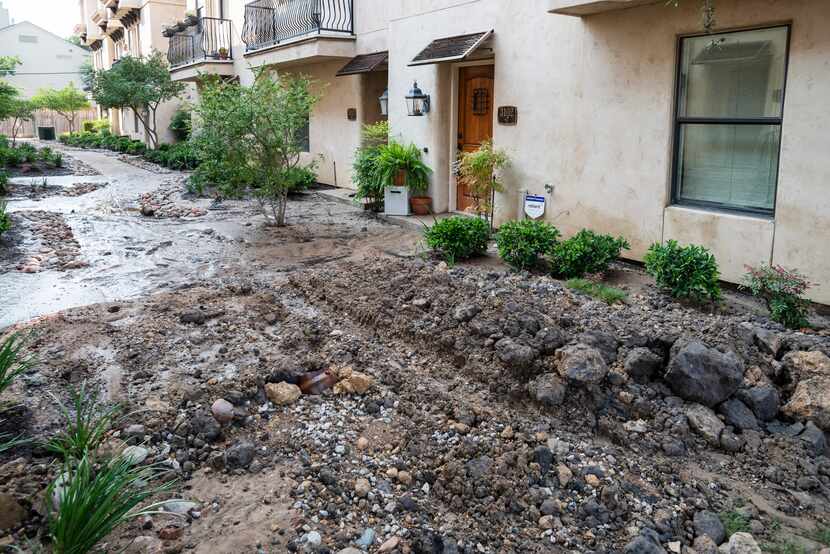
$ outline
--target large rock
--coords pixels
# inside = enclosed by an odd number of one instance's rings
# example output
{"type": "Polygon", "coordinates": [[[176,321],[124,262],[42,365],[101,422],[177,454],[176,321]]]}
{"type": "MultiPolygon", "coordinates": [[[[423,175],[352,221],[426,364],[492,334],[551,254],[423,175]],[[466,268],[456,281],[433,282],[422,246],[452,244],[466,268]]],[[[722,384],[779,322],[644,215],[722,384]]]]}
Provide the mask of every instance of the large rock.
{"type": "Polygon", "coordinates": [[[221,424],[230,423],[234,417],[234,405],[222,398],[218,399],[212,404],[211,409],[212,414],[217,421],[221,424]]]}
{"type": "Polygon", "coordinates": [[[800,381],[789,401],[781,410],[785,415],[798,420],[813,420],[818,427],[825,431],[830,431],[830,374],[826,376],[806,378],[800,381]]]}
{"type": "Polygon", "coordinates": [[[758,419],[765,422],[771,421],[775,419],[780,408],[780,395],[775,386],[767,384],[752,387],[748,389],[743,389],[738,392],[738,398],[751,409],[758,419]]]}
{"type": "Polygon", "coordinates": [[[693,521],[696,538],[705,535],[712,539],[717,546],[726,540],[726,530],[718,515],[709,511],[704,510],[695,513],[693,521]]]}
{"type": "Polygon", "coordinates": [[[719,550],[720,554],[762,554],[762,551],[750,533],[739,532],[731,535],[729,542],[722,545],[719,550]]]}
{"type": "Polygon", "coordinates": [[[577,341],[582,344],[592,347],[599,351],[608,365],[612,364],[616,361],[619,343],[614,335],[598,331],[586,331],[578,336],[577,341]]]}
{"type": "Polygon", "coordinates": [[[270,401],[277,405],[290,405],[297,401],[301,396],[302,392],[298,386],[290,383],[283,382],[281,383],[267,383],[265,386],[265,391],[267,396],[270,401]]]}
{"type": "Polygon", "coordinates": [[[627,373],[633,380],[639,383],[646,383],[651,380],[653,376],[659,372],[663,364],[663,358],[647,348],[640,347],[632,350],[625,359],[624,366],[627,373]]]}
{"type": "Polygon", "coordinates": [[[19,526],[25,518],[26,512],[24,509],[12,495],[4,493],[0,493],[0,531],[13,529],[19,526]]]}
{"type": "Polygon", "coordinates": [[[497,342],[495,346],[498,357],[506,366],[519,369],[524,368],[532,364],[535,359],[539,356],[539,352],[527,345],[514,340],[510,338],[503,338],[497,342]]]}
{"type": "Polygon", "coordinates": [[[205,411],[199,411],[190,419],[190,428],[193,435],[199,436],[209,441],[215,441],[220,437],[222,430],[220,425],[213,416],[205,411]]]}
{"type": "Polygon", "coordinates": [[[667,554],[661,544],[658,535],[652,529],[643,529],[640,535],[627,544],[622,552],[625,554],[667,554]]]}
{"type": "Polygon", "coordinates": [[[539,376],[528,384],[528,388],[531,395],[534,399],[544,405],[552,407],[560,405],[564,400],[566,395],[567,389],[566,383],[553,373],[548,373],[539,376]]]}
{"type": "Polygon", "coordinates": [[[230,469],[236,469],[247,468],[253,461],[256,449],[255,445],[249,441],[244,440],[235,444],[226,450],[224,457],[225,466],[230,469]]]}
{"type": "Polygon", "coordinates": [[[762,328],[756,328],[754,335],[754,341],[757,347],[763,352],[771,355],[776,358],[780,352],[783,345],[783,341],[778,333],[762,328]]]}
{"type": "Polygon", "coordinates": [[[784,356],[782,360],[783,368],[792,383],[797,384],[802,380],[812,377],[818,377],[830,375],[830,359],[825,353],[818,351],[798,351],[791,352],[784,356]]]}
{"type": "Polygon", "coordinates": [[[581,343],[562,348],[555,353],[555,364],[560,375],[567,380],[581,384],[596,384],[601,382],[608,373],[608,365],[600,352],[596,349],[581,343]]]}
{"type": "Polygon", "coordinates": [[[699,342],[693,341],[681,345],[677,343],[669,364],[665,379],[674,393],[684,399],[702,404],[709,407],[713,407],[727,399],[735,393],[742,382],[744,371],[743,364],[734,353],[725,354],[717,350],[709,348],[699,342]]]}
{"type": "Polygon", "coordinates": [[[825,451],[827,447],[827,441],[824,432],[815,425],[812,421],[808,421],[799,438],[807,444],[811,452],[816,456],[821,456],[825,451]]]}
{"type": "Polygon", "coordinates": [[[725,427],[723,423],[711,409],[700,404],[692,404],[686,408],[686,414],[689,421],[690,427],[712,445],[717,446],[720,442],[720,437],[725,427]]]}
{"type": "Polygon", "coordinates": [[[721,404],[718,408],[718,412],[725,417],[726,424],[730,425],[741,431],[748,430],[759,430],[760,427],[754,414],[742,401],[736,398],[732,398],[721,404]]]}

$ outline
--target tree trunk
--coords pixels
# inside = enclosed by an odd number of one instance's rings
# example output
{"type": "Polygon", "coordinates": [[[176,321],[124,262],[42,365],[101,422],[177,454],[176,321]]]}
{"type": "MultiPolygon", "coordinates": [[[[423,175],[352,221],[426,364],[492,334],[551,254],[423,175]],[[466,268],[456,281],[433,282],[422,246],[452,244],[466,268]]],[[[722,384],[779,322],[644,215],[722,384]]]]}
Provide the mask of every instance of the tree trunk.
{"type": "Polygon", "coordinates": [[[284,227],[286,224],[285,220],[286,218],[287,194],[286,190],[280,193],[278,203],[278,215],[276,223],[278,227],[284,227]]]}

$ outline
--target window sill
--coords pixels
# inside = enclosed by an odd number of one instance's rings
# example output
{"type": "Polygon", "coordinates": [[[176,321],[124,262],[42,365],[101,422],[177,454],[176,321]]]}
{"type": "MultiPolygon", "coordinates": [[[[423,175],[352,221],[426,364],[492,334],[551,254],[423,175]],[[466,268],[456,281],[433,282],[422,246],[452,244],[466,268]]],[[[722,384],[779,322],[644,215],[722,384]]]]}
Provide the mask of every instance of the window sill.
{"type": "Polygon", "coordinates": [[[768,221],[775,221],[775,217],[774,213],[767,212],[756,210],[745,210],[692,202],[676,202],[665,207],[667,210],[674,209],[703,214],[708,214],[721,215],[731,217],[768,221]]]}

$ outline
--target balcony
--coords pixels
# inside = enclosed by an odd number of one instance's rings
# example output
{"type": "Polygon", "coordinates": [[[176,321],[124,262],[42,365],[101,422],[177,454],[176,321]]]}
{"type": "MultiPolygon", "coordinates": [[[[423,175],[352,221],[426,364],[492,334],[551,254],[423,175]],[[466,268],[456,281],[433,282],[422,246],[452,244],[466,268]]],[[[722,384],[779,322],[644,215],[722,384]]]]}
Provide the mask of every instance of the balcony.
{"type": "Polygon", "coordinates": [[[91,14],[90,18],[93,23],[99,27],[105,28],[108,18],[107,10],[103,7],[96,10],[91,14]]]}
{"type": "Polygon", "coordinates": [[[200,73],[214,74],[226,76],[233,75],[232,24],[230,20],[206,17],[201,17],[198,24],[169,37],[167,57],[171,67],[171,75],[174,80],[183,81],[195,81],[200,73]]]}
{"type": "Polygon", "coordinates": [[[140,11],[142,3],[142,0],[107,0],[105,5],[111,12],[111,18],[119,20],[122,20],[130,16],[137,19],[136,12],[140,11]]]}
{"type": "Polygon", "coordinates": [[[246,45],[246,53],[297,41],[321,36],[347,38],[353,38],[353,0],[255,0],[245,5],[245,17],[242,38],[246,45]]]}

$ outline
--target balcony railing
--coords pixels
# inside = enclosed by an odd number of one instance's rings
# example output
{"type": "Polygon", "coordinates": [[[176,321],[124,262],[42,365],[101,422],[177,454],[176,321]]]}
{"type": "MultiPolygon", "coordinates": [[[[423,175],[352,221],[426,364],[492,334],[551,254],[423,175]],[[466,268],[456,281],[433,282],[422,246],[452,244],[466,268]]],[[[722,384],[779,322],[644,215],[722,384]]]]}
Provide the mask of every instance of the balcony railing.
{"type": "Polygon", "coordinates": [[[172,68],[193,63],[204,60],[232,60],[232,37],[230,20],[206,17],[202,17],[198,24],[181,33],[170,37],[169,41],[167,57],[172,68]]]}
{"type": "Polygon", "coordinates": [[[353,34],[353,0],[255,0],[245,5],[245,17],[242,38],[246,45],[246,52],[279,44],[286,41],[307,35],[325,32],[353,34]]]}

